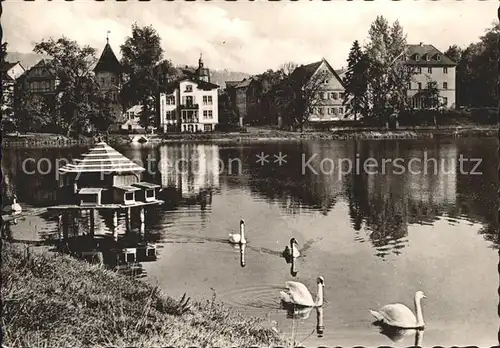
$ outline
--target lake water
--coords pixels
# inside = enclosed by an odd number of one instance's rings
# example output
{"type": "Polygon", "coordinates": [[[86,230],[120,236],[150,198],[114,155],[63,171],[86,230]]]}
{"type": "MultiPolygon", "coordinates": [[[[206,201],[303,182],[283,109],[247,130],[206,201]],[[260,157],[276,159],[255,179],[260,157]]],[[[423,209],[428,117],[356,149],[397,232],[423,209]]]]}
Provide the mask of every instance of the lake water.
{"type": "MultiPolygon", "coordinates": [[[[213,296],[245,313],[266,318],[267,325],[276,327],[305,346],[380,346],[412,346],[414,338],[410,335],[395,343],[371,325],[372,318],[368,310],[393,302],[402,302],[414,310],[413,297],[416,290],[423,290],[428,297],[422,301],[426,327],[421,345],[496,346],[499,323],[497,314],[499,278],[497,268],[499,259],[496,210],[497,168],[497,141],[487,137],[440,140],[347,141],[317,141],[231,145],[191,144],[116,148],[122,153],[151,167],[144,179],[162,184],[165,206],[147,210],[145,228],[149,238],[163,245],[158,260],[142,264],[147,272],[146,282],[158,284],[171,296],[181,296],[185,292],[194,298],[209,299],[213,296]],[[285,312],[279,308],[279,293],[288,279],[303,282],[316,297],[316,278],[321,275],[325,278],[324,337],[318,338],[315,332],[316,312],[312,311],[307,319],[288,319],[285,312]],[[240,251],[226,242],[229,234],[238,231],[240,218],[245,219],[248,244],[245,250],[246,267],[240,267],[240,251]],[[290,273],[290,266],[279,256],[291,237],[296,238],[303,252],[296,265],[298,273],[294,278],[290,273]],[[347,161],[362,163],[372,157],[369,169],[347,173],[347,161]],[[432,162],[428,162],[427,170],[414,158],[421,159],[436,159],[437,171],[432,162]],[[459,164],[461,158],[481,160],[476,169],[474,160],[459,164]],[[256,162],[263,154],[269,162],[256,162]],[[373,173],[375,160],[378,165],[378,173],[373,173]],[[342,172],[337,165],[339,159],[343,162],[342,172]],[[394,162],[397,157],[405,172],[394,162]],[[278,163],[279,153],[284,161],[278,163]]],[[[48,162],[54,167],[57,159],[75,157],[87,150],[82,148],[65,149],[3,149],[2,168],[8,189],[15,191],[21,204],[30,215],[9,228],[14,239],[48,238],[55,233],[56,222],[37,213],[46,206],[56,204],[54,168],[49,171],[48,162]],[[41,158],[49,158],[39,166],[47,175],[22,173],[22,161],[30,157],[39,163],[41,158]]],[[[110,216],[101,215],[95,221],[101,233],[110,233],[110,216]]],[[[125,216],[119,216],[119,225],[124,226],[125,216]]],[[[139,230],[139,223],[132,221],[132,229],[139,230]]]]}

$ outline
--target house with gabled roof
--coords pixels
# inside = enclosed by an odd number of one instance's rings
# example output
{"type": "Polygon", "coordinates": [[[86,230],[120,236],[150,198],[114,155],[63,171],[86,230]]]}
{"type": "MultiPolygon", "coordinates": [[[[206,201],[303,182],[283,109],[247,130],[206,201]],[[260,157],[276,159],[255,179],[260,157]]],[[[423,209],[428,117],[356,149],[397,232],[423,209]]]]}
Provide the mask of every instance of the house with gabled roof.
{"type": "Polygon", "coordinates": [[[317,101],[308,119],[310,122],[325,121],[330,121],[341,120],[349,117],[344,105],[345,89],[343,82],[340,76],[331,66],[325,58],[320,61],[297,67],[292,73],[290,77],[294,82],[304,86],[308,83],[312,83],[314,79],[320,78],[323,80],[321,86],[317,92],[317,101]]]}
{"type": "Polygon", "coordinates": [[[406,66],[411,67],[414,73],[413,78],[408,87],[408,95],[411,107],[418,109],[424,107],[423,92],[430,81],[435,81],[439,90],[441,102],[445,107],[450,108],[456,107],[456,65],[458,64],[448,57],[431,44],[426,44],[422,43],[407,45],[406,53],[403,58],[406,66]]]}
{"type": "Polygon", "coordinates": [[[30,93],[42,95],[47,94],[54,94],[60,82],[56,72],[52,64],[50,59],[44,58],[28,70],[27,70],[18,78],[23,82],[21,83],[26,83],[30,93]]]}

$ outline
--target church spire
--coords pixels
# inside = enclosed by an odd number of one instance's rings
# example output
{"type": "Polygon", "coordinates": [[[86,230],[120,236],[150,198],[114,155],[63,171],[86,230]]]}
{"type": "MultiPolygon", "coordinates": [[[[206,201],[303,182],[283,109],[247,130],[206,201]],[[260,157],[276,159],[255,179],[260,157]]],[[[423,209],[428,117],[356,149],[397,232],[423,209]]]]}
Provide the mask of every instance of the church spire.
{"type": "Polygon", "coordinates": [[[199,67],[200,69],[203,68],[204,63],[203,62],[202,57],[202,53],[200,53],[199,63],[199,67]]]}

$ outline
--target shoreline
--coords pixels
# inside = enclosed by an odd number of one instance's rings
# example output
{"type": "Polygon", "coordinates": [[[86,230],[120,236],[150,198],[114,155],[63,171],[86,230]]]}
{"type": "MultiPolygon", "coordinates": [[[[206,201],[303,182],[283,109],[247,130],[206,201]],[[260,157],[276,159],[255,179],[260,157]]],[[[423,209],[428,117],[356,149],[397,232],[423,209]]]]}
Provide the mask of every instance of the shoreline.
{"type": "MultiPolygon", "coordinates": [[[[173,143],[207,143],[239,143],[297,141],[318,140],[385,140],[398,139],[402,140],[444,138],[475,137],[492,137],[497,136],[498,130],[497,126],[478,126],[445,126],[437,128],[433,127],[401,127],[397,129],[373,128],[342,128],[331,131],[313,131],[297,132],[269,129],[258,129],[247,132],[180,133],[170,134],[154,134],[150,135],[136,134],[125,135],[121,134],[112,134],[102,136],[107,143],[116,145],[133,144],[142,145],[138,142],[134,143],[131,139],[143,137],[148,138],[146,145],[157,145],[173,143]]],[[[6,148],[57,147],[87,146],[95,143],[95,139],[90,137],[81,137],[77,139],[69,139],[60,135],[31,133],[27,135],[22,135],[17,137],[3,136],[2,146],[6,148]]]]}
{"type": "Polygon", "coordinates": [[[96,347],[115,346],[257,346],[281,346],[287,343],[282,334],[265,326],[263,319],[246,316],[216,301],[191,301],[189,309],[185,311],[179,300],[168,296],[157,287],[141,281],[74,258],[44,249],[27,248],[27,245],[3,241],[2,262],[2,271],[4,282],[2,289],[2,317],[3,339],[6,346],[92,346],[96,347]]]}

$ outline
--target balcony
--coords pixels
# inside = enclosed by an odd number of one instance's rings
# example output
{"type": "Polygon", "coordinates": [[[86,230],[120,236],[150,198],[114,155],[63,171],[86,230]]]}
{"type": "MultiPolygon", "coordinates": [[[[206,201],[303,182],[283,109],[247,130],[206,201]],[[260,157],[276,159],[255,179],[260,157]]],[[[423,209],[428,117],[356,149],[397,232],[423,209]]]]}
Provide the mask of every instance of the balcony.
{"type": "Polygon", "coordinates": [[[199,104],[181,104],[180,107],[180,109],[197,110],[199,109],[199,104]]]}

